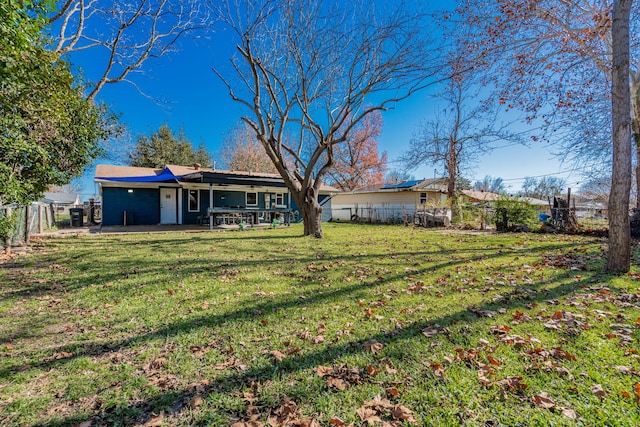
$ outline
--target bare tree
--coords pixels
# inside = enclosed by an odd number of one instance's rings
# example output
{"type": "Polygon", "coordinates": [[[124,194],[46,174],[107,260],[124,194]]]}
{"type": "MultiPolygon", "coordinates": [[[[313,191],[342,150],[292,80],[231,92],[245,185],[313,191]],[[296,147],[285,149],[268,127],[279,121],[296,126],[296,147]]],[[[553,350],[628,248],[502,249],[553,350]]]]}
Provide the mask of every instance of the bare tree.
{"type": "Polygon", "coordinates": [[[612,97],[613,169],[611,189],[609,200],[609,243],[606,270],[612,272],[626,272],[630,270],[631,254],[631,242],[629,216],[629,198],[631,187],[631,107],[629,77],[630,56],[629,41],[630,12],[633,0],[614,0],[612,30],[612,97]]]}
{"type": "Polygon", "coordinates": [[[448,180],[447,192],[453,214],[458,215],[457,184],[463,170],[471,167],[480,154],[488,152],[493,148],[496,142],[520,139],[515,135],[507,130],[507,125],[497,122],[495,113],[491,112],[489,104],[483,104],[474,100],[471,84],[458,76],[450,82],[437,96],[446,103],[444,108],[440,108],[433,119],[423,123],[410,142],[410,149],[402,154],[402,160],[411,170],[425,163],[443,166],[448,180]]]}
{"type": "Polygon", "coordinates": [[[486,174],[482,181],[476,181],[473,186],[472,189],[476,191],[493,192],[491,193],[502,194],[506,193],[506,187],[503,179],[499,177],[494,178],[486,174]]]}
{"type": "Polygon", "coordinates": [[[335,0],[284,0],[230,1],[217,5],[218,14],[237,38],[237,55],[231,59],[231,71],[215,68],[216,73],[226,85],[232,99],[247,107],[247,114],[241,118],[250,126],[283,179],[300,209],[304,224],[304,234],[322,238],[321,215],[322,209],[318,201],[318,192],[323,179],[334,163],[334,147],[346,141],[354,127],[373,111],[388,109],[418,90],[433,82],[441,55],[425,37],[427,23],[424,15],[397,2],[378,7],[378,3],[363,1],[344,2],[335,0]],[[297,135],[296,139],[287,139],[286,135],[297,135]]]}
{"type": "MultiPolygon", "coordinates": [[[[475,61],[468,67],[486,67],[485,78],[499,89],[495,96],[509,109],[516,108],[526,112],[530,122],[540,122],[546,132],[541,135],[549,140],[555,140],[559,132],[569,128],[570,147],[577,147],[578,152],[610,154],[611,140],[603,129],[609,128],[609,123],[614,123],[612,196],[610,202],[615,204],[615,214],[610,216],[610,257],[618,259],[609,261],[607,269],[611,271],[623,270],[629,262],[628,218],[622,221],[622,209],[629,206],[629,190],[626,181],[632,175],[625,166],[631,156],[622,140],[621,117],[612,117],[621,113],[614,98],[614,109],[603,109],[610,97],[623,96],[617,82],[613,91],[610,85],[617,79],[633,89],[635,99],[640,95],[637,74],[631,74],[629,46],[630,14],[633,6],[631,1],[581,0],[539,0],[491,2],[484,0],[462,0],[458,12],[464,22],[469,24],[469,31],[464,34],[469,52],[476,52],[475,61]],[[620,60],[622,44],[626,44],[626,76],[616,75],[615,55],[620,60]],[[612,18],[612,3],[614,11],[620,13],[617,23],[612,18]],[[626,43],[620,40],[621,33],[626,33],[626,43]],[[612,36],[617,32],[618,40],[612,36]]],[[[628,101],[627,106],[631,115],[632,104],[628,101]]],[[[640,144],[640,136],[635,140],[640,144]]]]}
{"type": "Polygon", "coordinates": [[[142,93],[136,82],[130,78],[132,73],[140,72],[144,63],[149,59],[159,57],[175,49],[180,38],[187,33],[208,26],[208,18],[206,10],[198,0],[140,0],[121,2],[101,0],[65,0],[49,19],[52,26],[54,51],[62,55],[69,54],[73,55],[89,49],[99,52],[100,62],[97,74],[86,76],[93,83],[86,98],[93,100],[103,87],[108,84],[126,81],[133,85],[142,93]]]}

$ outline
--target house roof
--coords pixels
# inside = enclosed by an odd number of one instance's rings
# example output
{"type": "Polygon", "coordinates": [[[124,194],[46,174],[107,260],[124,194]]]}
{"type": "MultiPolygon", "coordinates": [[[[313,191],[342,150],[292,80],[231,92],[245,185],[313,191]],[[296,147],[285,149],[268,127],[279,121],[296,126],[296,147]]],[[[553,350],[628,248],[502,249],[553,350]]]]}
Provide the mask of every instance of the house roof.
{"type": "Polygon", "coordinates": [[[539,199],[531,197],[519,197],[518,200],[521,201],[525,201],[534,206],[549,206],[549,202],[539,199]]]}
{"type": "Polygon", "coordinates": [[[499,200],[503,197],[499,194],[490,192],[471,190],[461,190],[462,194],[467,197],[473,200],[478,201],[482,201],[491,202],[499,200]]]}
{"type": "Polygon", "coordinates": [[[67,204],[79,204],[79,196],[77,193],[55,192],[45,192],[43,200],[48,203],[67,204]]]}
{"type": "Polygon", "coordinates": [[[409,180],[394,184],[384,184],[380,183],[361,187],[350,192],[354,194],[359,193],[391,192],[404,191],[431,191],[446,192],[446,179],[442,178],[429,178],[431,179],[413,180],[409,180]]]}
{"type": "Polygon", "coordinates": [[[148,168],[142,167],[121,166],[113,165],[99,164],[96,166],[95,179],[123,178],[126,177],[140,177],[158,175],[165,169],[148,168]]]}
{"type": "MultiPolygon", "coordinates": [[[[282,177],[278,174],[238,171],[218,170],[193,166],[167,165],[164,169],[156,168],[147,168],[111,165],[96,165],[95,181],[132,182],[165,182],[170,181],[212,183],[224,185],[251,185],[262,186],[285,187],[282,177]]],[[[334,187],[322,184],[319,191],[328,192],[339,192],[340,190],[334,187]]]]}

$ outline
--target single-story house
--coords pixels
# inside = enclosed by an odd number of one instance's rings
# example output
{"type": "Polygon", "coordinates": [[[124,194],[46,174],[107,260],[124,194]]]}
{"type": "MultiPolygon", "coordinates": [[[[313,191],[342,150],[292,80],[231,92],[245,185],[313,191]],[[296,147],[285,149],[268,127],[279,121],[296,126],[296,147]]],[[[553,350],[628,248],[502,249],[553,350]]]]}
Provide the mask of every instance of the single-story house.
{"type": "Polygon", "coordinates": [[[461,201],[464,202],[475,204],[490,205],[497,201],[502,199],[505,196],[495,193],[486,191],[472,190],[461,190],[461,201]]]}
{"type": "MultiPolygon", "coordinates": [[[[163,169],[108,165],[97,165],[94,180],[99,186],[102,205],[102,226],[123,225],[190,224],[206,224],[210,226],[242,222],[252,224],[271,222],[277,220],[286,222],[300,220],[299,209],[292,198],[282,178],[276,174],[231,171],[202,168],[197,164],[189,167],[185,166],[168,165],[163,169]]],[[[328,186],[321,186],[318,200],[324,207],[322,220],[329,220],[331,211],[331,194],[339,190],[328,186]]]]}
{"type": "Polygon", "coordinates": [[[76,207],[81,207],[82,205],[79,198],[79,194],[75,193],[61,192],[45,192],[43,197],[40,201],[44,203],[50,204],[53,208],[56,215],[60,214],[69,215],[69,209],[76,207]]]}
{"type": "Polygon", "coordinates": [[[344,221],[355,220],[371,222],[411,222],[422,213],[427,212],[447,217],[450,222],[450,210],[446,208],[447,196],[447,180],[442,178],[405,181],[397,184],[382,184],[369,186],[352,191],[340,193],[333,196],[331,205],[333,221],[344,221]]]}
{"type": "MultiPolygon", "coordinates": [[[[497,201],[502,199],[506,196],[495,193],[473,190],[462,190],[461,193],[463,202],[490,207],[497,201]]],[[[549,213],[549,202],[531,197],[517,196],[512,199],[522,202],[525,202],[534,207],[535,210],[539,213],[549,213]]]]}

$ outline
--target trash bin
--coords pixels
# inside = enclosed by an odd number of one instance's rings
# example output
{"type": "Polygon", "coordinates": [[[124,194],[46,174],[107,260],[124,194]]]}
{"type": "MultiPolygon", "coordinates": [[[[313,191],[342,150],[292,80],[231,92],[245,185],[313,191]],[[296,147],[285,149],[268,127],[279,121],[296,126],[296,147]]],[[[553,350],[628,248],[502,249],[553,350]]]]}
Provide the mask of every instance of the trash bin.
{"type": "Polygon", "coordinates": [[[82,208],[73,208],[69,210],[70,212],[70,222],[72,227],[83,227],[84,223],[83,225],[84,209],[82,208]]]}

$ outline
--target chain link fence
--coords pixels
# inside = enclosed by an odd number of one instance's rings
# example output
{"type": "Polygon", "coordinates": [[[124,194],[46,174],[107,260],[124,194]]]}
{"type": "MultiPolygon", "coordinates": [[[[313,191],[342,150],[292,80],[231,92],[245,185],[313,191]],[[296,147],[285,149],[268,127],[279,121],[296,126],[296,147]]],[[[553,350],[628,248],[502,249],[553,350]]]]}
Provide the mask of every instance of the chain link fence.
{"type": "Polygon", "coordinates": [[[54,226],[55,222],[54,213],[50,204],[35,202],[30,205],[24,206],[0,206],[0,219],[4,219],[14,217],[13,224],[6,239],[0,239],[0,250],[4,250],[8,246],[20,246],[28,243],[31,235],[41,233],[54,226]]]}

